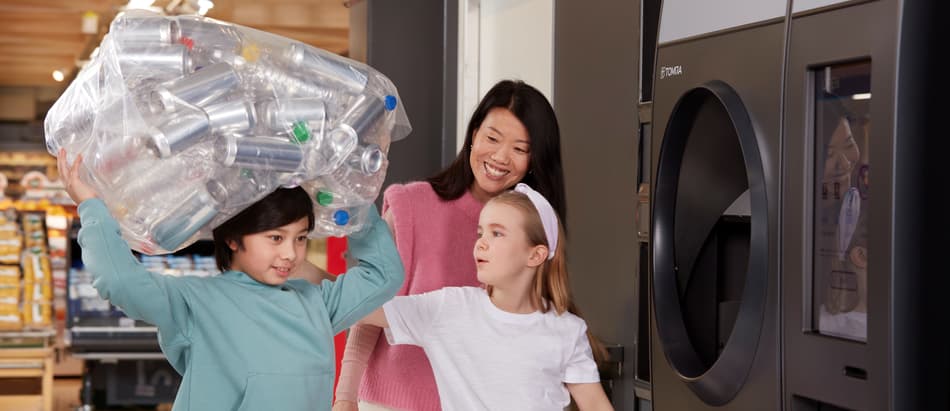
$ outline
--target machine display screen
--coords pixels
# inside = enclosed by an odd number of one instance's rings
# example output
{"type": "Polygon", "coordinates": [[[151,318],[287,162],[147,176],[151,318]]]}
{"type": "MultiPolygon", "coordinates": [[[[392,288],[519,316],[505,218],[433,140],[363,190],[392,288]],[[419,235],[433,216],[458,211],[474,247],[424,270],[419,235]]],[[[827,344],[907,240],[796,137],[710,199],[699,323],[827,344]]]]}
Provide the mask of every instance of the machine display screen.
{"type": "Polygon", "coordinates": [[[820,334],[866,342],[867,332],[868,206],[870,198],[869,129],[871,122],[869,107],[871,99],[870,87],[871,61],[863,61],[825,66],[812,71],[814,82],[814,176],[812,197],[814,201],[813,242],[813,291],[812,328],[820,334]]]}

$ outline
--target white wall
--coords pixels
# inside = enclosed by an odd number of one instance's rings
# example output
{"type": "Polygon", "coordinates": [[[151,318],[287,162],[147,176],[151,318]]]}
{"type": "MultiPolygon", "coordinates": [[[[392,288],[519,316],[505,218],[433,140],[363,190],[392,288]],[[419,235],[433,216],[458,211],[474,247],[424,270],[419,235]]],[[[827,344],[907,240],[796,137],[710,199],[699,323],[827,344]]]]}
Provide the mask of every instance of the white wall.
{"type": "Polygon", "coordinates": [[[694,36],[767,20],[785,15],[787,6],[787,0],[665,0],[662,5],[658,39],[660,44],[694,36]]]}
{"type": "Polygon", "coordinates": [[[835,4],[840,3],[847,1],[848,0],[793,0],[792,3],[793,7],[792,12],[795,13],[812,9],[828,6],[835,4]]]}
{"type": "Polygon", "coordinates": [[[457,126],[457,148],[461,147],[464,140],[464,133],[472,112],[480,99],[500,79],[520,79],[534,86],[553,102],[554,0],[459,0],[459,76],[457,126]]]}

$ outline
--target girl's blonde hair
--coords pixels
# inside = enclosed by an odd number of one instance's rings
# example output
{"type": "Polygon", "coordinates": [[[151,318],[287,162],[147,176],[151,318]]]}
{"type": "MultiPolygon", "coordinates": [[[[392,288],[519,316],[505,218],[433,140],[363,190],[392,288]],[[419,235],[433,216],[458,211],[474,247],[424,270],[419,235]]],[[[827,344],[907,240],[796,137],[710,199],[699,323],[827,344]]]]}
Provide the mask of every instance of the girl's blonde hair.
{"type": "MultiPolygon", "coordinates": [[[[553,309],[559,315],[566,311],[583,318],[573,301],[568,274],[565,249],[566,245],[563,226],[558,219],[558,237],[553,259],[547,259],[539,266],[533,279],[530,294],[533,306],[537,307],[542,312],[547,312],[553,309]]],[[[532,246],[540,245],[549,246],[538,210],[526,194],[514,191],[506,191],[492,198],[489,202],[509,205],[520,211],[524,217],[525,223],[523,228],[527,235],[527,239],[532,246]]],[[[588,328],[587,334],[595,360],[600,366],[607,357],[606,349],[588,328]]],[[[493,290],[493,286],[487,285],[486,290],[490,296],[493,290]]]]}

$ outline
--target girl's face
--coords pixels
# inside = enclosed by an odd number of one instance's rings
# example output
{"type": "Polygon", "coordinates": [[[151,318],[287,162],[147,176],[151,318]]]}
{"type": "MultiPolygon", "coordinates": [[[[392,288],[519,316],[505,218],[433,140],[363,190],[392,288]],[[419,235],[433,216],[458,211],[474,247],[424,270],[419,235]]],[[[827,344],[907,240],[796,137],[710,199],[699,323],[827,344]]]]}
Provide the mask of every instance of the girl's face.
{"type": "Polygon", "coordinates": [[[244,272],[259,282],[270,285],[280,285],[284,283],[295,269],[306,257],[308,218],[303,218],[292,223],[273,229],[257,233],[246,235],[242,238],[243,247],[239,247],[236,241],[230,241],[228,245],[234,253],[232,261],[231,269],[244,272]]]}
{"type": "Polygon", "coordinates": [[[478,237],[473,252],[477,267],[477,278],[482,283],[494,286],[503,286],[507,284],[517,283],[519,279],[530,279],[534,274],[535,268],[541,264],[547,255],[547,249],[543,246],[530,244],[524,229],[524,215],[516,208],[507,204],[490,202],[481,210],[478,226],[478,237]]]}
{"type": "Polygon", "coordinates": [[[469,161],[475,180],[472,190],[474,196],[484,202],[521,181],[528,170],[530,155],[530,137],[527,130],[518,118],[505,108],[493,108],[487,115],[473,136],[469,161]]]}

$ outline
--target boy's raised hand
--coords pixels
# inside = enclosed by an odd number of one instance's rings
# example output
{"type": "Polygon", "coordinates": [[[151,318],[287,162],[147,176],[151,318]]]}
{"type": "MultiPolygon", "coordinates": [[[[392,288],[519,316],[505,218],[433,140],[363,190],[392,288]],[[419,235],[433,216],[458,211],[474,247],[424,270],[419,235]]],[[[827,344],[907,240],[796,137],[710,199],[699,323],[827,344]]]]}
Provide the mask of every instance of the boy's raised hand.
{"type": "Polygon", "coordinates": [[[79,153],[71,167],[67,162],[67,157],[65,149],[61,148],[57,157],[57,163],[60,177],[64,184],[68,194],[77,205],[88,199],[96,197],[96,192],[87,184],[79,178],[80,168],[82,164],[82,155],[79,153]]]}

